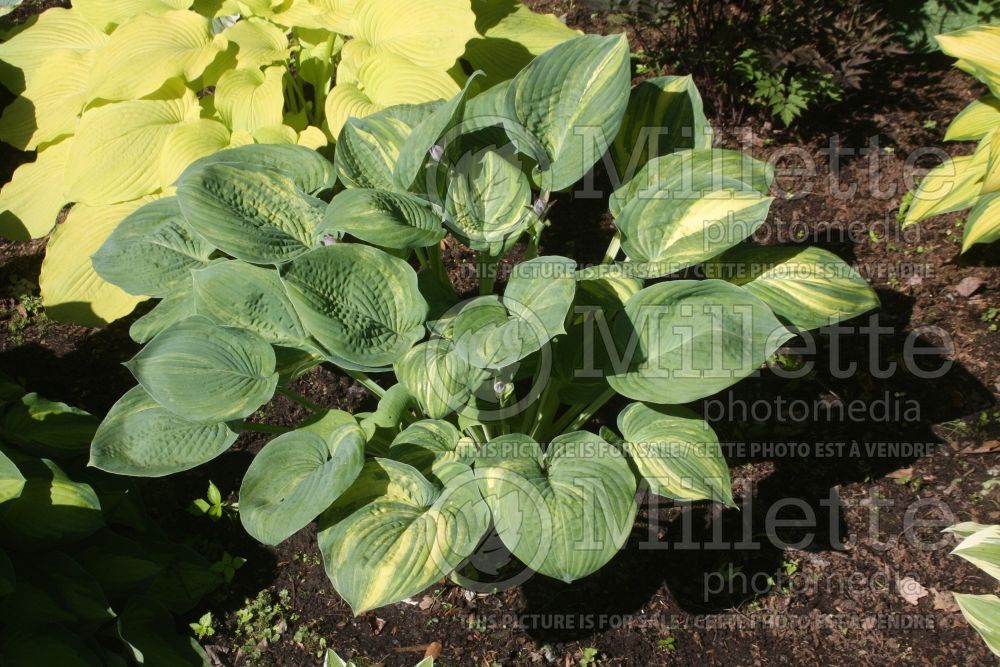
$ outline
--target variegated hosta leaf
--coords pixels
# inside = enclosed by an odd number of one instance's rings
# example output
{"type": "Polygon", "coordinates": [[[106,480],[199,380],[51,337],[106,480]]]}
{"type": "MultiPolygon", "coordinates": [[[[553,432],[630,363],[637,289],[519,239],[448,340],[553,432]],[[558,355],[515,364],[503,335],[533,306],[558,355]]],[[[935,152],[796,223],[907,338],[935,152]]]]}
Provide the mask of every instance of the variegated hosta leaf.
{"type": "Polygon", "coordinates": [[[283,120],[284,99],[283,80],[287,70],[285,66],[272,66],[262,71],[256,68],[250,69],[235,69],[225,72],[220,78],[216,87],[215,98],[215,106],[222,120],[232,129],[254,132],[260,129],[281,125],[283,120]]]}
{"type": "Polygon", "coordinates": [[[466,43],[472,38],[478,36],[476,29],[476,16],[467,0],[427,0],[409,5],[406,11],[401,11],[397,0],[361,0],[356,7],[352,23],[353,35],[368,43],[376,53],[389,53],[404,58],[422,68],[444,70],[450,68],[464,51],[466,43]]]}
{"type": "Polygon", "coordinates": [[[712,148],[713,131],[704,113],[702,99],[690,76],[667,76],[644,80],[632,90],[620,131],[614,141],[613,154],[619,177],[625,180],[652,159],[684,149],[702,150],[712,148]]]}
{"type": "Polygon", "coordinates": [[[660,197],[685,198],[694,199],[723,187],[733,187],[736,182],[743,183],[742,190],[767,195],[774,177],[773,169],[768,163],[757,160],[741,152],[722,149],[690,150],[661,156],[646,163],[633,178],[612,193],[609,204],[612,215],[617,218],[632,200],[660,197]]]}
{"type": "Polygon", "coordinates": [[[711,258],[751,236],[766,220],[773,198],[761,196],[758,192],[743,190],[741,182],[723,182],[723,187],[707,193],[673,195],[669,193],[656,193],[650,198],[638,197],[627,203],[615,222],[621,233],[621,242],[629,261],[629,268],[636,277],[651,278],[666,276],[711,258]]]}
{"type": "Polygon", "coordinates": [[[953,593],[954,597],[967,621],[981,636],[994,655],[1000,657],[1000,598],[993,594],[981,595],[976,595],[953,593]]]}
{"type": "Polygon", "coordinates": [[[878,296],[857,271],[831,252],[817,247],[775,247],[741,246],[727,252],[706,265],[706,274],[711,277],[721,278],[740,286],[763,301],[777,315],[801,330],[816,329],[855,317],[880,306],[878,296]]]}
{"type": "Polygon", "coordinates": [[[655,406],[633,402],[618,415],[618,427],[625,441],[623,448],[633,461],[636,468],[649,485],[652,492],[665,497],[681,500],[694,500],[707,499],[733,506],[730,475],[717,436],[709,424],[692,411],[681,406],[655,406]]]}
{"type": "Polygon", "coordinates": [[[67,202],[61,192],[52,193],[52,184],[62,180],[73,139],[65,139],[59,143],[48,147],[38,153],[34,162],[25,163],[16,169],[11,180],[0,189],[0,235],[10,239],[22,241],[47,235],[55,225],[58,214],[67,202]]]}
{"type": "Polygon", "coordinates": [[[117,28],[111,35],[109,42],[99,51],[90,75],[89,88],[89,99],[122,100],[134,100],[155,92],[168,80],[179,77],[187,81],[194,81],[227,45],[226,39],[220,35],[212,36],[211,21],[190,10],[168,11],[160,15],[139,15],[117,28]]]}
{"type": "Polygon", "coordinates": [[[691,281],[677,280],[647,287],[631,298],[613,325],[614,349],[608,350],[612,358],[608,382],[615,391],[635,400],[664,404],[682,404],[709,396],[730,386],[753,373],[792,335],[760,299],[732,284],[718,280],[691,281]]]}
{"type": "Polygon", "coordinates": [[[272,64],[287,61],[289,53],[289,42],[286,32],[272,23],[258,18],[250,18],[238,22],[224,30],[222,34],[228,41],[238,47],[237,58],[237,67],[241,69],[252,69],[268,66],[272,64]]]}
{"type": "Polygon", "coordinates": [[[180,182],[195,176],[197,172],[212,166],[222,164],[246,170],[259,170],[272,171],[291,179],[297,188],[305,193],[314,195],[333,187],[335,181],[334,166],[316,151],[297,145],[254,145],[250,144],[229,149],[205,157],[190,165],[180,177],[180,182]]]}
{"type": "Polygon", "coordinates": [[[1000,526],[995,525],[985,527],[965,537],[952,552],[970,562],[990,575],[995,579],[1000,580],[1000,526]]]}
{"type": "Polygon", "coordinates": [[[635,501],[636,481],[623,454],[615,447],[596,435],[582,431],[562,435],[554,439],[545,451],[530,437],[520,434],[501,436],[482,446],[475,464],[475,473],[483,496],[491,511],[495,527],[505,546],[529,568],[567,583],[590,574],[606,564],[619,550],[629,535],[637,510],[635,501]]]}
{"type": "Polygon", "coordinates": [[[430,419],[419,421],[407,427],[394,438],[390,446],[389,455],[392,459],[412,466],[429,479],[436,481],[443,486],[454,476],[467,472],[472,465],[476,455],[475,443],[470,438],[463,436],[455,426],[446,421],[430,419]]]}
{"type": "Polygon", "coordinates": [[[512,315],[541,328],[548,339],[565,332],[564,323],[576,290],[576,262],[569,258],[557,256],[544,256],[520,263],[513,267],[503,298],[503,304],[512,315]]]}
{"type": "Polygon", "coordinates": [[[169,295],[160,301],[147,313],[133,322],[129,330],[130,337],[137,343],[144,344],[175,323],[196,314],[191,289],[191,283],[179,285],[175,292],[169,295]]]}
{"type": "Polygon", "coordinates": [[[327,573],[338,593],[348,602],[355,614],[400,600],[420,592],[452,571],[473,552],[489,528],[489,513],[471,471],[451,477],[445,489],[438,489],[411,466],[387,459],[374,459],[366,463],[356,481],[321,518],[321,529],[318,538],[327,573]]]}
{"type": "Polygon", "coordinates": [[[25,483],[25,479],[15,464],[0,450],[0,503],[17,498],[21,493],[25,483]]]}
{"type": "Polygon", "coordinates": [[[175,197],[169,197],[154,201],[136,210],[117,226],[97,252],[92,257],[94,269],[101,278],[135,295],[164,297],[174,292],[178,284],[189,282],[191,270],[205,267],[214,249],[202,237],[193,234],[185,222],[175,197]]]}
{"type": "Polygon", "coordinates": [[[377,367],[391,365],[423,337],[428,305],[418,290],[416,273],[406,262],[375,248],[358,244],[337,244],[316,249],[294,260],[282,269],[282,279],[305,328],[328,352],[351,363],[377,367]]]}
{"type": "Polygon", "coordinates": [[[219,249],[236,258],[255,263],[280,264],[303,254],[317,246],[325,207],[323,202],[301,192],[290,178],[274,171],[242,168],[223,163],[206,165],[179,180],[177,190],[177,198],[184,216],[191,228],[219,249]]]}
{"type": "Polygon", "coordinates": [[[30,29],[22,31],[0,45],[0,58],[8,67],[0,68],[0,82],[11,91],[22,91],[26,85],[30,85],[37,71],[44,66],[50,57],[63,50],[87,53],[99,49],[109,41],[108,35],[91,25],[78,10],[53,7],[42,13],[30,29]]]}
{"type": "Polygon", "coordinates": [[[628,102],[630,79],[629,48],[624,35],[607,37],[583,36],[557,45],[534,60],[513,79],[507,97],[507,112],[519,121],[541,141],[552,161],[548,173],[540,174],[539,181],[545,189],[562,190],[576,183],[599,159],[617,135],[628,102]]]}
{"type": "Polygon", "coordinates": [[[969,212],[964,229],[962,251],[966,252],[976,243],[992,243],[1000,238],[1000,192],[981,196],[969,212]]]}
{"type": "Polygon", "coordinates": [[[447,215],[445,221],[449,228],[461,241],[475,250],[488,252],[493,256],[499,256],[507,244],[512,242],[522,234],[534,218],[533,214],[530,184],[520,168],[491,149],[481,153],[470,155],[449,171],[448,189],[445,205],[447,215]]]}
{"type": "MultiPolygon", "coordinates": [[[[162,407],[140,385],[125,394],[112,408],[98,429],[91,446],[90,465],[110,473],[144,477],[159,477],[193,468],[219,456],[235,442],[240,433],[224,422],[200,424],[192,422],[162,407]]],[[[203,401],[211,400],[208,394],[203,394],[203,401]]]]}
{"type": "Polygon", "coordinates": [[[955,157],[933,169],[921,180],[906,214],[904,226],[912,224],[933,216],[964,209],[972,205],[980,195],[982,190],[982,182],[987,170],[991,145],[991,136],[987,135],[981,142],[973,155],[955,157]]]}
{"type": "Polygon", "coordinates": [[[248,417],[272,397],[276,386],[275,357],[273,349],[263,338],[247,330],[216,325],[206,318],[196,316],[176,323],[151,341],[131,360],[125,364],[154,400],[168,410],[188,421],[201,424],[209,424],[248,417]]]}
{"type": "Polygon", "coordinates": [[[256,266],[237,261],[220,261],[192,273],[194,311],[199,315],[207,317],[216,323],[246,329],[254,332],[270,343],[277,345],[300,346],[306,341],[307,335],[286,293],[280,278],[275,270],[256,266]]]}
{"type": "Polygon", "coordinates": [[[350,188],[334,197],[325,214],[324,229],[347,233],[365,242],[391,249],[408,249],[436,245],[446,234],[441,219],[429,202],[407,193],[363,188],[350,188]]]}
{"type": "Polygon", "coordinates": [[[481,371],[473,367],[456,351],[452,342],[444,338],[432,340],[416,345],[394,364],[394,371],[399,381],[418,402],[422,412],[435,419],[441,419],[461,409],[467,404],[471,394],[485,379],[481,371]]]}
{"type": "Polygon", "coordinates": [[[975,25],[935,37],[943,52],[959,60],[959,66],[987,85],[993,94],[1000,96],[1000,26],[992,25],[975,25]]]}
{"type": "Polygon", "coordinates": [[[331,411],[313,423],[275,438],[257,454],[246,473],[240,489],[240,520],[252,537],[266,544],[276,545],[306,526],[332,504],[356,479],[364,462],[365,436],[353,416],[343,411],[331,411]]]}
{"type": "Polygon", "coordinates": [[[945,141],[979,141],[997,127],[1000,127],[1000,99],[992,95],[987,95],[971,103],[954,118],[948,128],[945,137],[945,141]]]}

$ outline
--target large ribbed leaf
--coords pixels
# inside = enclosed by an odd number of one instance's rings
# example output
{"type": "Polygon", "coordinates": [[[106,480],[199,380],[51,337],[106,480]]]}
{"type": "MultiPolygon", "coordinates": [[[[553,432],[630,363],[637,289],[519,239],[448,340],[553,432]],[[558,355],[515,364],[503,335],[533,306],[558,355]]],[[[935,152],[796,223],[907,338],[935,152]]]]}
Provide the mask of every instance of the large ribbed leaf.
{"type": "MultiPolygon", "coordinates": [[[[214,459],[228,449],[240,434],[225,423],[198,424],[186,420],[160,406],[140,385],[125,394],[112,408],[96,433],[91,448],[90,465],[110,473],[143,477],[158,477],[190,469],[214,459]]],[[[204,401],[210,401],[210,395],[204,394],[204,401]]]]}
{"type": "Polygon", "coordinates": [[[513,79],[507,97],[507,111],[540,140],[552,161],[549,173],[540,175],[540,183],[547,189],[562,190],[576,183],[600,158],[617,135],[628,102],[630,79],[629,49],[625,35],[607,37],[583,36],[559,44],[535,59],[513,79]]]}
{"type": "Polygon", "coordinates": [[[192,0],[76,0],[73,5],[91,24],[101,30],[105,30],[109,32],[117,26],[141,14],[162,14],[170,10],[189,9],[192,5],[192,0]]]}
{"type": "Polygon", "coordinates": [[[855,317],[880,306],[875,292],[853,268],[829,251],[814,247],[772,247],[742,246],[732,249],[705,266],[709,277],[721,278],[738,285],[759,298],[776,314],[801,330],[815,329],[855,317]]]}
{"type": "Polygon", "coordinates": [[[287,60],[289,52],[288,38],[284,30],[267,21],[255,18],[242,20],[224,30],[221,34],[232,44],[238,45],[237,66],[242,69],[256,68],[287,60]]]}
{"type": "Polygon", "coordinates": [[[655,406],[633,402],[618,415],[618,426],[625,441],[623,446],[652,492],[665,497],[681,500],[709,499],[729,505],[733,504],[730,476],[717,436],[708,423],[691,410],[678,406],[655,406]]]}
{"type": "Polygon", "coordinates": [[[225,125],[213,119],[200,118],[184,122],[175,128],[164,145],[160,157],[160,186],[165,190],[172,188],[180,175],[194,162],[199,159],[227,148],[232,143],[233,135],[225,125]]]}
{"type": "Polygon", "coordinates": [[[129,330],[129,334],[133,341],[144,344],[173,324],[196,314],[190,284],[179,285],[175,293],[168,296],[159,302],[147,313],[133,322],[129,330]]]}
{"type": "Polygon", "coordinates": [[[316,422],[275,438],[254,458],[243,480],[240,492],[240,517],[243,525],[254,538],[266,544],[276,545],[307,525],[325,510],[354,482],[364,463],[365,436],[353,416],[342,411],[331,411],[316,422]]]}
{"type": "Polygon", "coordinates": [[[576,291],[575,261],[561,256],[543,256],[516,265],[512,269],[508,284],[503,296],[503,304],[512,315],[541,328],[548,339],[565,332],[564,323],[576,291]]]}
{"type": "Polygon", "coordinates": [[[466,42],[477,35],[475,27],[475,15],[467,0],[427,0],[409,5],[405,11],[401,11],[397,0],[365,0],[358,3],[353,19],[354,36],[372,46],[375,53],[388,53],[402,57],[423,68],[443,70],[449,69],[464,51],[466,42]]]}
{"type": "Polygon", "coordinates": [[[390,445],[389,455],[392,459],[411,465],[428,478],[445,485],[454,476],[468,471],[476,455],[476,447],[471,438],[463,436],[455,426],[449,422],[441,420],[422,420],[410,425],[395,437],[390,445]]]}
{"type": "Polygon", "coordinates": [[[366,242],[387,248],[406,249],[436,245],[446,234],[442,221],[429,202],[407,193],[361,188],[350,188],[337,195],[326,210],[324,226],[326,230],[344,232],[366,242]]]}
{"type": "Polygon", "coordinates": [[[195,177],[197,173],[211,166],[221,164],[248,170],[266,170],[276,172],[290,179],[299,190],[311,194],[315,194],[333,187],[335,180],[333,164],[316,151],[299,145],[257,145],[251,144],[225,150],[200,159],[185,170],[179,179],[183,181],[195,177]]]}
{"type": "Polygon", "coordinates": [[[25,163],[16,169],[10,181],[5,184],[0,192],[0,235],[10,239],[22,241],[47,235],[55,225],[57,216],[67,202],[61,191],[53,192],[51,184],[62,180],[73,139],[66,139],[38,153],[34,162],[25,163]]]}
{"type": "Polygon", "coordinates": [[[53,7],[42,13],[35,24],[0,45],[0,58],[6,67],[0,68],[0,81],[11,90],[21,91],[26,83],[30,86],[34,74],[45,64],[49,57],[60,51],[67,50],[83,53],[94,51],[105,45],[110,37],[92,25],[76,10],[53,7]]]}
{"type": "Polygon", "coordinates": [[[455,350],[452,341],[445,339],[433,339],[414,347],[395,363],[394,370],[399,381],[416,400],[424,413],[435,419],[441,419],[465,406],[473,392],[484,379],[482,372],[474,368],[455,350]]]}
{"type": "Polygon", "coordinates": [[[403,599],[420,592],[452,571],[473,552],[489,526],[489,513],[470,471],[451,478],[444,489],[438,489],[411,466],[387,459],[373,459],[366,464],[355,482],[321,518],[319,542],[327,573],[337,591],[348,603],[356,614],[403,599]]]}
{"type": "Polygon", "coordinates": [[[287,70],[284,66],[273,66],[262,71],[258,69],[235,69],[225,72],[220,78],[216,87],[215,106],[222,120],[234,131],[254,132],[259,129],[282,125],[284,103],[283,80],[287,70]]]}
{"type": "Polygon", "coordinates": [[[337,173],[342,182],[349,187],[363,187],[390,190],[394,189],[393,171],[401,149],[414,126],[436,107],[432,104],[418,106],[391,107],[363,118],[351,118],[344,125],[338,138],[335,159],[337,173]]]}
{"type": "Polygon", "coordinates": [[[407,263],[375,248],[358,244],[339,244],[316,249],[283,267],[282,276],[291,299],[306,329],[327,351],[351,363],[376,367],[392,364],[423,337],[427,305],[418,290],[416,274],[407,263]]]}
{"type": "Polygon", "coordinates": [[[0,419],[0,431],[5,439],[31,454],[42,457],[57,458],[78,456],[87,450],[99,423],[98,419],[84,410],[56,401],[51,401],[33,392],[21,397],[19,401],[7,406],[0,419]]]}
{"type": "Polygon", "coordinates": [[[220,249],[236,258],[255,263],[283,263],[306,252],[317,245],[325,204],[301,192],[290,178],[270,170],[245,169],[227,164],[209,164],[181,178],[178,184],[177,198],[185,218],[192,229],[220,249]]]}
{"type": "Polygon", "coordinates": [[[138,209],[117,226],[92,259],[94,269],[100,277],[132,294],[165,297],[176,291],[177,286],[190,280],[191,270],[207,266],[209,257],[214,250],[203,238],[192,233],[185,222],[176,198],[170,197],[157,200],[138,209]]]}
{"type": "Polygon", "coordinates": [[[551,577],[570,582],[596,571],[612,558],[627,539],[636,514],[636,481],[623,454],[615,447],[596,435],[585,432],[573,432],[556,437],[545,451],[528,436],[517,434],[500,436],[481,448],[475,464],[476,476],[484,498],[491,510],[496,530],[504,544],[527,567],[551,577]]]}
{"type": "Polygon", "coordinates": [[[17,498],[21,493],[25,484],[25,479],[14,463],[0,450],[0,503],[17,498]]]}
{"type": "Polygon", "coordinates": [[[37,548],[41,545],[75,541],[94,533],[104,525],[100,501],[94,489],[88,484],[74,481],[55,463],[47,459],[18,456],[14,458],[25,479],[23,488],[17,498],[4,503],[0,516],[0,542],[20,548],[37,548]]]}
{"type": "Polygon", "coordinates": [[[679,280],[647,287],[629,299],[623,312],[616,318],[613,329],[614,349],[609,350],[612,366],[608,382],[619,393],[636,400],[658,403],[681,404],[709,396],[734,384],[756,371],[777,348],[792,336],[760,299],[732,284],[718,280],[693,281],[679,280]]]}
{"type": "Polygon", "coordinates": [[[125,364],[154,400],[175,414],[195,423],[208,424],[248,417],[273,396],[277,381],[274,350],[263,338],[247,330],[216,325],[206,318],[195,316],[173,325],[150,342],[130,361],[125,364]]]}

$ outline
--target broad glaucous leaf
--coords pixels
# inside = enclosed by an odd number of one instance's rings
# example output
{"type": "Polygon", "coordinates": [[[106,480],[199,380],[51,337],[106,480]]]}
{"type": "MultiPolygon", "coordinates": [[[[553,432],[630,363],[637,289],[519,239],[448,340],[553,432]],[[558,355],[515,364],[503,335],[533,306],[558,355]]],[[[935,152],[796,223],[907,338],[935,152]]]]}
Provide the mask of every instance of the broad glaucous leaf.
{"type": "MultiPolygon", "coordinates": [[[[117,474],[144,477],[158,477],[190,469],[215,458],[227,450],[236,440],[239,433],[226,423],[195,424],[160,406],[140,385],[125,394],[111,409],[97,431],[91,449],[90,465],[104,471],[117,474]]],[[[212,395],[206,392],[204,401],[211,400],[212,395]]]]}
{"type": "Polygon", "coordinates": [[[327,573],[338,593],[348,602],[355,614],[403,599],[420,592],[453,570],[473,552],[489,528],[489,511],[483,500],[471,471],[451,477],[446,488],[438,489],[410,465],[386,459],[373,459],[366,463],[356,481],[321,518],[319,542],[327,573]]]}
{"type": "Polygon", "coordinates": [[[717,435],[705,420],[689,409],[679,406],[655,406],[642,403],[631,403],[619,414],[617,422],[624,439],[623,449],[632,460],[639,473],[657,495],[680,500],[694,500],[707,499],[733,506],[730,476],[717,435]]]}
{"type": "Polygon", "coordinates": [[[452,477],[468,471],[473,463],[476,455],[476,448],[473,441],[464,435],[450,422],[430,419],[416,422],[410,425],[397,435],[391,443],[388,455],[393,459],[412,466],[428,479],[445,486],[452,477]]]}
{"type": "Polygon", "coordinates": [[[278,145],[247,145],[225,150],[200,159],[190,165],[180,176],[179,183],[195,177],[197,173],[214,165],[226,165],[243,170],[262,170],[275,172],[290,179],[298,189],[305,193],[315,195],[332,188],[335,182],[335,174],[333,164],[317,152],[302,146],[276,144],[278,145]]]}
{"type": "Polygon", "coordinates": [[[47,400],[34,392],[22,396],[18,402],[6,408],[0,420],[0,431],[5,439],[31,454],[51,458],[63,458],[82,454],[87,451],[100,420],[85,411],[60,402],[47,400]]]}
{"type": "Polygon", "coordinates": [[[169,411],[195,424],[214,424],[251,415],[273,395],[278,380],[274,350],[264,339],[249,330],[217,325],[207,318],[195,316],[174,324],[147,344],[134,358],[125,364],[152,398],[169,411]]]}
{"type": "Polygon", "coordinates": [[[636,481],[624,455],[615,447],[596,435],[581,431],[561,435],[552,440],[545,451],[530,437],[520,434],[499,436],[482,447],[475,463],[475,472],[483,497],[491,510],[495,527],[502,541],[519,560],[533,570],[568,583],[596,571],[614,556],[628,537],[637,509],[635,501],[636,481]]]}
{"type": "Polygon", "coordinates": [[[326,231],[344,232],[368,243],[391,249],[406,249],[436,245],[446,234],[441,218],[434,210],[430,203],[411,194],[364,188],[350,188],[335,196],[326,211],[324,225],[326,231]]]}
{"type": "Polygon", "coordinates": [[[173,324],[196,314],[190,280],[188,284],[178,285],[175,291],[161,300],[148,312],[133,322],[129,329],[129,334],[133,341],[143,344],[150,340],[173,324]]]}
{"type": "Polygon", "coordinates": [[[265,544],[276,545],[304,527],[323,512],[354,482],[364,463],[365,436],[352,415],[339,411],[330,411],[315,422],[279,436],[266,445],[254,459],[244,477],[240,491],[240,519],[249,534],[265,544]]]}

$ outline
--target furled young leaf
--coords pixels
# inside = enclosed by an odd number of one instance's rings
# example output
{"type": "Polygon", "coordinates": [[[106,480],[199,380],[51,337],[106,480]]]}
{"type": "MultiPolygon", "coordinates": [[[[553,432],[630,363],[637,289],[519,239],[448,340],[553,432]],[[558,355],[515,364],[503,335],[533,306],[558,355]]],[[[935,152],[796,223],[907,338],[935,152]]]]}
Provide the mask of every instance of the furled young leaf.
{"type": "Polygon", "coordinates": [[[987,95],[977,100],[972,102],[953,119],[947,130],[945,137],[945,141],[979,141],[1000,125],[1000,99],[991,95],[987,95]]]}
{"type": "Polygon", "coordinates": [[[547,173],[543,173],[537,178],[545,189],[562,190],[576,183],[599,159],[617,135],[627,105],[630,80],[629,49],[624,35],[607,37],[584,36],[560,44],[535,59],[513,79],[507,97],[508,112],[517,119],[542,142],[552,162],[547,173]]]}
{"type": "Polygon", "coordinates": [[[60,51],[67,50],[83,53],[94,51],[105,45],[110,40],[107,35],[87,22],[78,10],[53,7],[42,13],[35,24],[0,45],[0,60],[4,64],[0,69],[0,80],[7,88],[19,92],[32,82],[34,75],[47,61],[49,57],[60,51]]]}
{"type": "Polygon", "coordinates": [[[389,456],[393,459],[412,466],[429,479],[434,480],[445,486],[452,477],[466,473],[470,468],[476,456],[476,447],[471,439],[463,436],[455,426],[445,420],[421,420],[409,426],[396,436],[390,445],[389,456]]]}
{"type": "Polygon", "coordinates": [[[746,245],[734,248],[706,265],[706,273],[711,277],[721,278],[740,286],[759,298],[777,315],[801,330],[816,329],[855,317],[879,306],[878,296],[857,271],[831,252],[817,247],[763,247],[746,245]]]}
{"type": "Polygon", "coordinates": [[[413,109],[412,113],[402,107],[391,107],[363,118],[350,118],[343,127],[338,138],[335,160],[337,173],[342,182],[349,187],[372,188],[387,190],[394,190],[393,170],[401,149],[414,126],[436,107],[432,104],[418,106],[404,105],[413,109]]]}
{"type": "Polygon", "coordinates": [[[552,441],[545,452],[533,439],[521,434],[504,435],[491,441],[481,449],[475,464],[476,477],[483,496],[491,511],[495,527],[504,544],[528,568],[568,583],[592,573],[608,562],[627,540],[636,512],[636,481],[623,454],[615,447],[596,435],[580,431],[561,435],[552,441]]]}
{"type": "Polygon", "coordinates": [[[266,544],[276,545],[304,527],[330,506],[356,479],[364,462],[365,436],[353,416],[342,411],[331,411],[316,422],[275,438],[255,457],[243,480],[240,492],[240,516],[242,524],[254,538],[266,544]]]}
{"type": "Polygon", "coordinates": [[[200,424],[209,424],[248,417],[273,396],[277,380],[274,351],[263,338],[247,330],[216,325],[206,318],[193,317],[173,325],[150,342],[130,361],[125,364],[154,400],[171,412],[189,421],[200,424]]]}
{"type": "Polygon", "coordinates": [[[25,485],[25,478],[14,463],[0,450],[0,503],[15,499],[20,496],[25,485]]]}
{"type": "Polygon", "coordinates": [[[6,408],[0,421],[0,427],[5,439],[31,454],[42,457],[57,458],[76,456],[88,449],[100,420],[83,410],[41,397],[36,393],[29,393],[21,397],[20,401],[6,408]]]}
{"type": "Polygon", "coordinates": [[[262,71],[258,69],[237,69],[229,70],[220,77],[215,94],[215,106],[223,121],[232,129],[252,132],[264,128],[281,125],[283,118],[284,97],[282,83],[287,70],[284,66],[273,66],[262,71]]]}
{"type": "Polygon", "coordinates": [[[655,406],[633,402],[618,415],[618,427],[624,438],[624,449],[634,462],[636,468],[657,495],[680,500],[694,500],[707,499],[733,505],[730,476],[718,439],[711,427],[693,411],[679,406],[655,406]]]}
{"type": "Polygon", "coordinates": [[[0,235],[15,240],[22,241],[47,235],[55,225],[57,216],[67,201],[60,191],[52,192],[52,183],[61,182],[73,140],[66,139],[57,144],[50,146],[38,153],[34,162],[25,163],[16,169],[12,178],[0,191],[0,235]]]}
{"type": "Polygon", "coordinates": [[[273,171],[245,169],[223,163],[207,165],[181,178],[178,183],[177,198],[185,218],[192,229],[218,248],[232,256],[250,262],[276,264],[286,262],[306,252],[317,245],[325,204],[301,192],[290,178],[273,171]]]}
{"type": "MultiPolygon", "coordinates": [[[[143,477],[159,477],[193,468],[219,456],[235,442],[239,434],[225,423],[198,424],[186,420],[160,406],[140,385],[125,394],[112,408],[96,433],[91,448],[90,465],[110,473],[143,477]]],[[[205,394],[205,401],[211,400],[209,394],[205,394]]]]}
{"type": "Polygon", "coordinates": [[[423,337],[427,305],[418,290],[416,274],[407,263],[375,248],[358,244],[338,244],[313,250],[283,267],[282,276],[291,299],[306,329],[327,351],[351,363],[376,367],[392,364],[423,337]]]}
{"type": "Polygon", "coordinates": [[[422,411],[434,419],[441,419],[459,410],[467,404],[471,394],[484,380],[482,372],[474,368],[456,351],[452,342],[446,339],[433,339],[413,347],[394,364],[394,370],[400,382],[417,401],[422,411]]]}
{"type": "Polygon", "coordinates": [[[181,182],[194,178],[200,172],[215,165],[223,165],[248,170],[259,170],[272,171],[291,179],[298,189],[308,194],[315,195],[334,186],[335,178],[333,165],[316,151],[295,145],[244,145],[207,156],[190,165],[179,178],[181,182]]]}
{"type": "Polygon", "coordinates": [[[363,188],[353,188],[336,195],[326,211],[324,225],[325,230],[347,233],[363,241],[386,248],[403,249],[433,246],[443,239],[446,233],[440,217],[428,202],[408,193],[392,192],[363,188]]]}
{"type": "Polygon", "coordinates": [[[610,349],[612,369],[607,381],[617,392],[635,400],[672,404],[682,404],[711,395],[734,384],[757,370],[775,350],[792,336],[761,300],[740,288],[720,280],[691,281],[677,280],[647,287],[631,298],[613,326],[614,351],[610,349]]]}
{"type": "Polygon", "coordinates": [[[193,233],[185,222],[175,197],[168,197],[151,202],[130,214],[114,230],[92,258],[94,269],[100,277],[134,295],[165,297],[175,292],[178,285],[189,282],[191,270],[206,267],[210,256],[214,250],[203,238],[193,233]]]}
{"type": "Polygon", "coordinates": [[[427,0],[409,5],[406,11],[401,11],[397,0],[361,0],[356,6],[352,24],[353,34],[370,45],[376,53],[389,53],[404,58],[422,68],[444,70],[450,68],[464,51],[467,41],[478,34],[475,27],[476,17],[467,0],[427,0]]]}
{"type": "Polygon", "coordinates": [[[463,560],[472,554],[489,527],[489,513],[470,471],[452,478],[444,489],[438,489],[409,465],[385,459],[374,459],[366,463],[356,481],[321,518],[319,544],[327,572],[335,588],[356,614],[403,599],[420,592],[455,569],[463,560]]]}
{"type": "Polygon", "coordinates": [[[968,251],[976,243],[992,243],[1000,238],[1000,192],[981,196],[969,212],[964,231],[962,247],[963,252],[968,251]]]}

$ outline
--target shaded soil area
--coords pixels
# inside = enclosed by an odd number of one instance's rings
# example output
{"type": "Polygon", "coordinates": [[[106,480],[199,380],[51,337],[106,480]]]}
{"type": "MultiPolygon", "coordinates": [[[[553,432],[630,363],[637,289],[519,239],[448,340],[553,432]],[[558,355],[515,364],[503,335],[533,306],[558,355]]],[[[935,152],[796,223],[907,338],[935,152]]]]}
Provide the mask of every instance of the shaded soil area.
{"type": "MultiPolygon", "coordinates": [[[[226,552],[248,559],[233,580],[193,615],[213,611],[215,633],[203,642],[219,665],[319,665],[326,646],[363,664],[411,665],[429,652],[448,665],[605,665],[993,664],[990,653],[960,615],[948,591],[993,593],[994,581],[949,553],[953,541],[939,530],[956,521],[1000,522],[1000,266],[996,244],[960,256],[962,214],[945,215],[904,231],[896,220],[904,193],[936,160],[915,150],[943,146],[950,154],[970,153],[972,146],[941,144],[949,120],[983,91],[968,78],[939,61],[903,56],[869,82],[867,94],[821,112],[792,131],[775,129],[764,119],[744,128],[720,127],[716,144],[747,151],[778,166],[777,201],[756,240],[766,244],[809,243],[827,248],[856,266],[877,288],[883,308],[835,331],[790,345],[775,367],[698,406],[725,443],[739,510],[644,498],[635,530],[619,555],[601,571],[569,586],[537,575],[498,593],[472,593],[447,581],[410,600],[355,617],[333,591],[322,569],[312,527],[274,549],[253,544],[232,512],[218,522],[184,512],[211,480],[234,502],[243,472],[268,437],[249,433],[227,454],[200,469],[144,485],[153,511],[177,536],[186,536],[213,559],[226,552]],[[842,150],[838,158],[830,157],[834,137],[842,150]]],[[[30,390],[102,413],[134,382],[120,363],[138,351],[126,334],[131,318],[98,331],[48,321],[37,300],[37,276],[45,244],[2,242],[0,246],[0,370],[23,379],[30,390]]],[[[612,233],[604,202],[561,194],[555,202],[542,250],[599,262],[612,233]]],[[[355,410],[373,407],[366,392],[334,369],[321,368],[300,379],[296,390],[324,406],[355,410]]],[[[614,25],[575,2],[534,2],[588,32],[627,29],[635,50],[656,48],[655,37],[630,24],[614,25]]],[[[279,396],[260,418],[272,424],[294,425],[306,416],[299,406],[279,396]]],[[[444,254],[456,280],[469,274],[470,253],[452,247],[444,254]]],[[[592,425],[613,424],[621,403],[603,409],[592,425]]],[[[5,151],[4,174],[24,158],[5,151]]]]}

